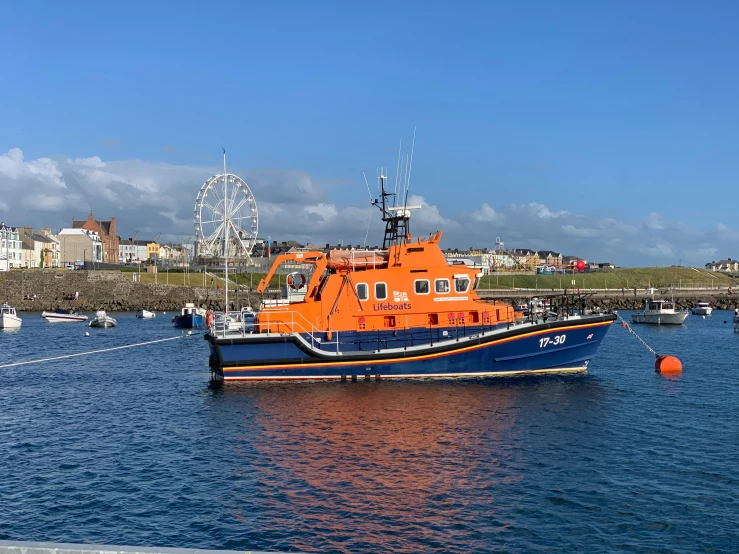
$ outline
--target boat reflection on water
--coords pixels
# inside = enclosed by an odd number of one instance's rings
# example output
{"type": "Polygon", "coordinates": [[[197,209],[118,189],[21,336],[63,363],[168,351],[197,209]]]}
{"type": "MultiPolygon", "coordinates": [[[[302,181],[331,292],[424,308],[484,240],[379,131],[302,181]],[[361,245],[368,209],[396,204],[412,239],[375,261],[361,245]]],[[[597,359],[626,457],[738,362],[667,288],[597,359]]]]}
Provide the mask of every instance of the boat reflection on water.
{"type": "Polygon", "coordinates": [[[387,532],[409,534],[391,546],[393,551],[418,551],[422,536],[440,540],[442,534],[467,533],[470,520],[484,518],[490,528],[502,528],[516,520],[511,508],[526,478],[522,470],[540,450],[538,440],[566,448],[574,438],[568,434],[532,432],[532,426],[561,429],[555,415],[561,408],[573,418],[584,409],[591,413],[601,390],[596,381],[581,376],[477,381],[348,383],[344,385],[317,383],[307,387],[291,383],[248,385],[214,389],[213,399],[223,417],[242,418],[238,436],[232,437],[238,459],[231,480],[244,496],[234,515],[244,524],[252,524],[257,513],[281,514],[268,525],[298,526],[306,543],[290,545],[301,550],[314,546],[309,529],[319,525],[324,548],[358,550],[374,546],[388,548],[387,532]],[[555,406],[554,410],[542,410],[542,404],[555,406]]]}

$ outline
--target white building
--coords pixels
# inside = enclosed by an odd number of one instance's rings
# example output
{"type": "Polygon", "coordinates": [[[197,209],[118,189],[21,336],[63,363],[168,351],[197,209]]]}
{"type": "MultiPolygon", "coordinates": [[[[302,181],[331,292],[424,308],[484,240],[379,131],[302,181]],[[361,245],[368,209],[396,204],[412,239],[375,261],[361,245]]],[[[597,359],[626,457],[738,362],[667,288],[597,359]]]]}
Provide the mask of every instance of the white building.
{"type": "Polygon", "coordinates": [[[153,241],[141,240],[130,239],[119,239],[119,261],[121,264],[136,263],[144,263],[148,258],[148,250],[147,245],[153,241]]]}
{"type": "Polygon", "coordinates": [[[7,226],[3,223],[0,223],[0,270],[7,270],[11,268],[17,268],[22,267],[23,261],[23,256],[22,243],[19,230],[18,228],[7,226]]]}
{"type": "Polygon", "coordinates": [[[65,228],[60,231],[58,235],[61,251],[61,257],[60,262],[64,264],[75,264],[80,265],[88,261],[101,263],[103,259],[103,250],[101,238],[98,233],[86,229],[76,228],[65,228]]]}

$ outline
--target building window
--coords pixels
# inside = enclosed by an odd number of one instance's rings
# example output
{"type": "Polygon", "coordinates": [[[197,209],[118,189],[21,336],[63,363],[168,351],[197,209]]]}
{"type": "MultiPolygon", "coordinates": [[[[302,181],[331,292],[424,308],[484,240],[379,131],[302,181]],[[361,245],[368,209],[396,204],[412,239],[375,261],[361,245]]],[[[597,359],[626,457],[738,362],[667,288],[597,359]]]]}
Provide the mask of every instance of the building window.
{"type": "Polygon", "coordinates": [[[366,301],[368,298],[368,285],[365,283],[358,283],[356,286],[356,290],[358,298],[362,301],[366,301]]]}
{"type": "Polygon", "coordinates": [[[430,293],[430,285],[429,280],[423,279],[421,280],[416,280],[414,283],[414,290],[417,295],[425,295],[430,293]]]}
{"type": "Polygon", "coordinates": [[[387,287],[385,283],[375,283],[375,298],[378,300],[385,300],[387,297],[387,287]]]}
{"type": "Polygon", "coordinates": [[[435,292],[438,294],[446,294],[450,292],[450,283],[448,279],[435,279],[435,292]]]}
{"type": "Polygon", "coordinates": [[[464,293],[468,290],[470,283],[469,277],[465,275],[466,276],[455,276],[455,291],[458,293],[464,293]]]}

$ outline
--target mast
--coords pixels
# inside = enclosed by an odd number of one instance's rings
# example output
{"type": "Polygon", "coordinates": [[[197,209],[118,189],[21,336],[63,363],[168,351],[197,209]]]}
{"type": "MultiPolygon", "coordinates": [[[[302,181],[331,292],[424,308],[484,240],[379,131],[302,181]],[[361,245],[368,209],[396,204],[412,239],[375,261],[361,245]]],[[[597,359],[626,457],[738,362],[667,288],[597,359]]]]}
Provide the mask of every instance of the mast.
{"type": "Polygon", "coordinates": [[[229,234],[230,218],[228,202],[227,189],[228,177],[226,169],[226,152],[224,147],[223,149],[224,179],[224,211],[223,215],[224,235],[224,253],[225,275],[225,296],[224,319],[229,310],[228,297],[228,250],[229,234]]]}

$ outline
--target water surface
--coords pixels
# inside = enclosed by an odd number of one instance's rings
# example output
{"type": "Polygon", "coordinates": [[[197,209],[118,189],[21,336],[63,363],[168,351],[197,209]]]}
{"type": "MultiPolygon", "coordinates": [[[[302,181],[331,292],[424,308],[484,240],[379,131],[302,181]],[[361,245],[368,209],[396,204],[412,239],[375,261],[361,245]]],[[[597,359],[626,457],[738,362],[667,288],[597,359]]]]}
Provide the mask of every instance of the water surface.
{"type": "MultiPolygon", "coordinates": [[[[739,334],[732,333],[730,312],[715,312],[711,317],[690,316],[683,327],[634,327],[656,350],[680,356],[686,371],[676,379],[655,375],[651,354],[622,327],[613,325],[587,375],[475,380],[249,384],[209,387],[206,343],[198,336],[139,348],[0,370],[0,539],[208,548],[356,552],[734,552],[739,544],[739,416],[739,334]]],[[[9,361],[46,357],[175,336],[169,317],[159,313],[156,320],[136,320],[132,314],[112,314],[120,323],[115,329],[88,329],[80,324],[48,324],[35,314],[25,314],[21,331],[0,333],[1,359],[9,361]]]]}

